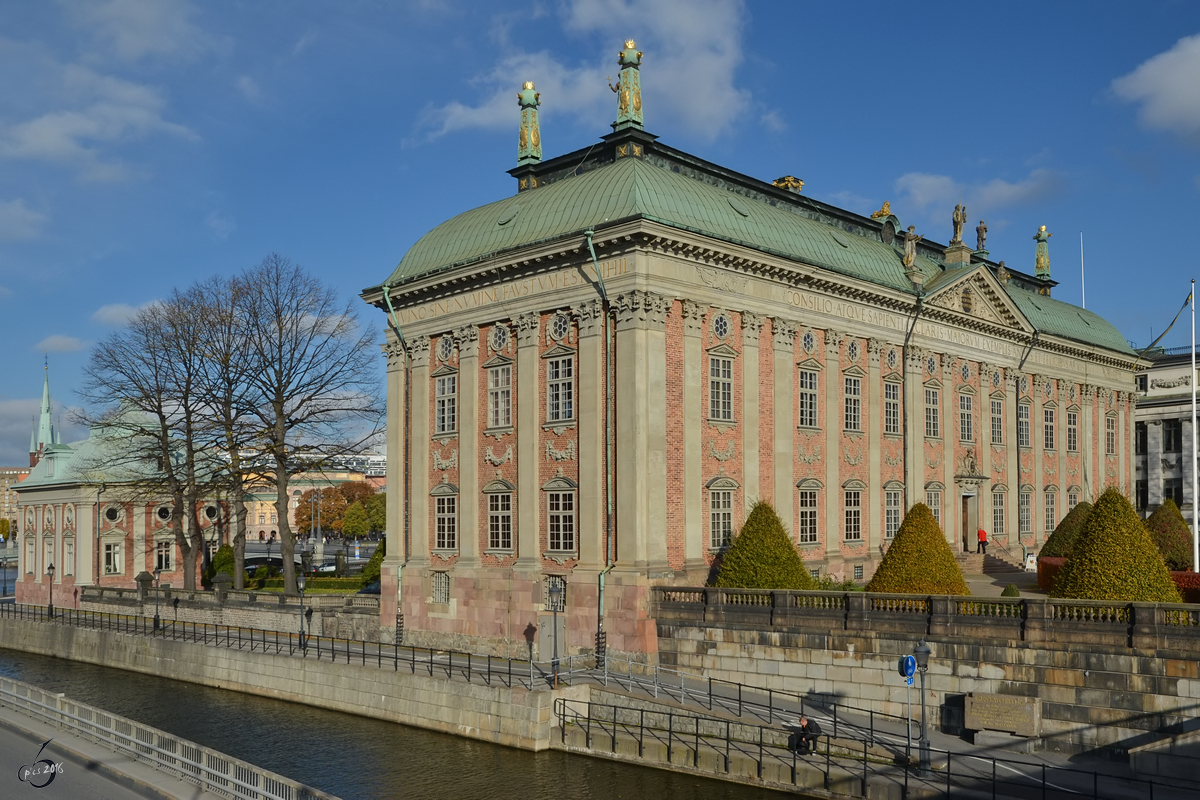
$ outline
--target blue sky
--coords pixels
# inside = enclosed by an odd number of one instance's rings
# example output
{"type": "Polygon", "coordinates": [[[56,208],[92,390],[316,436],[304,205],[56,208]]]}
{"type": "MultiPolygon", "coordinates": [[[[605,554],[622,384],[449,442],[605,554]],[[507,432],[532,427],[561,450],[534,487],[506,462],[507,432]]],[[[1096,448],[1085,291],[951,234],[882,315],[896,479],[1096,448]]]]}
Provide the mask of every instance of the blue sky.
{"type": "MultiPolygon", "coordinates": [[[[646,127],[673,146],[765,180],[792,173],[806,181],[804,193],[864,213],[889,200],[900,218],[937,242],[949,240],[953,205],[964,196],[972,222],[987,219],[992,257],[1032,272],[1035,228],[1048,225],[1057,297],[1079,303],[1079,232],[1087,237],[1087,306],[1112,320],[1127,337],[1144,345],[1171,320],[1197,271],[1200,196],[1200,4],[1187,0],[1097,3],[922,4],[612,0],[506,3],[455,0],[392,2],[64,0],[0,5],[0,282],[0,310],[6,346],[0,396],[0,464],[23,464],[46,351],[67,440],[82,434],[65,420],[90,345],[119,326],[132,310],[196,279],[239,270],[275,250],[304,265],[351,297],[385,278],[416,238],[451,215],[513,193],[519,84],[534,79],[541,94],[545,156],[585,146],[607,131],[616,103],[605,84],[622,39],[633,36],[642,50],[646,127]]],[[[1186,319],[1166,343],[1187,343],[1186,319]]]]}

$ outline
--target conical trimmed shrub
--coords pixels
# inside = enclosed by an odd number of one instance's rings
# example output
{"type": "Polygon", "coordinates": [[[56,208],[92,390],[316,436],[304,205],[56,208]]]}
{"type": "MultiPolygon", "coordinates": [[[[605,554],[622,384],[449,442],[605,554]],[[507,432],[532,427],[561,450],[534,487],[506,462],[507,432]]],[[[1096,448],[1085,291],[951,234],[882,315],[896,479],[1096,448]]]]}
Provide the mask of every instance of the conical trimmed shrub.
{"type": "Polygon", "coordinates": [[[1057,598],[1178,603],[1182,600],[1149,534],[1127,499],[1115,488],[1104,492],[1095,504],[1084,528],[1076,541],[1074,549],[1055,582],[1050,596],[1057,598]]]}
{"type": "Polygon", "coordinates": [[[718,587],[793,590],[812,590],[815,585],[772,505],[765,501],[759,501],[753,507],[748,517],[723,558],[714,585],[718,587]]]}
{"type": "Polygon", "coordinates": [[[1178,507],[1172,499],[1167,499],[1145,522],[1146,528],[1169,570],[1184,571],[1190,570],[1192,565],[1192,534],[1178,507]]]}
{"type": "Polygon", "coordinates": [[[866,589],[871,592],[917,594],[966,595],[970,593],[953,553],[929,507],[921,502],[909,509],[896,536],[866,589]]]}
{"type": "Polygon", "coordinates": [[[1073,551],[1079,534],[1083,529],[1092,511],[1093,507],[1091,503],[1084,501],[1075,506],[1059,523],[1051,535],[1046,541],[1038,554],[1041,557],[1069,557],[1073,551]]]}

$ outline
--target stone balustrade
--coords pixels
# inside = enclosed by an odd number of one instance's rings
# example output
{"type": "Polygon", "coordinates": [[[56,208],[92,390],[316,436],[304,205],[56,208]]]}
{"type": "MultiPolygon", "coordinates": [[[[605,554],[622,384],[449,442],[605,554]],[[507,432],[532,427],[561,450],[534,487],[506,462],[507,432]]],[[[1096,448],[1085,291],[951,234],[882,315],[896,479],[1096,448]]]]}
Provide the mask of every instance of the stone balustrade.
{"type": "Polygon", "coordinates": [[[813,632],[868,631],[879,633],[959,637],[983,640],[1061,645],[1081,644],[1200,654],[1200,605],[1026,598],[983,598],[847,592],[785,591],[711,588],[655,587],[653,592],[654,616],[660,623],[683,624],[692,623],[743,628],[813,632]]]}

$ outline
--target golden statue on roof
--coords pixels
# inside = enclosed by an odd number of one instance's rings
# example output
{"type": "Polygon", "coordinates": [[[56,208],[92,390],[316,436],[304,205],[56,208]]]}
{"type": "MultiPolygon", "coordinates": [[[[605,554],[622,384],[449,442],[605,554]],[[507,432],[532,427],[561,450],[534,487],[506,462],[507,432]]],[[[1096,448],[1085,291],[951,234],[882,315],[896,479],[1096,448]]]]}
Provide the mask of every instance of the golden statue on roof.
{"type": "Polygon", "coordinates": [[[618,116],[614,126],[615,130],[628,127],[643,128],[643,123],[640,84],[640,63],[643,53],[637,50],[633,39],[625,40],[625,48],[619,52],[619,63],[620,69],[618,81],[615,86],[608,80],[609,89],[618,94],[618,116]]]}
{"type": "Polygon", "coordinates": [[[890,201],[884,201],[880,209],[871,214],[871,219],[883,219],[892,215],[890,207],[890,201]]]}
{"type": "Polygon", "coordinates": [[[779,178],[772,182],[774,186],[799,194],[804,186],[804,181],[790,175],[779,178]]]}

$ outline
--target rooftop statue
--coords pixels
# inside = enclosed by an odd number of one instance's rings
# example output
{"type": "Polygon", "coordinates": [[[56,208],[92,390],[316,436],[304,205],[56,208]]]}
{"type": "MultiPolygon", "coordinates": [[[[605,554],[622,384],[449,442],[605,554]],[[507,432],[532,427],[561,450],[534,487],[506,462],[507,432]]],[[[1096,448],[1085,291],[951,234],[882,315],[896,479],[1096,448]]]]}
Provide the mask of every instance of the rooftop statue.
{"type": "Polygon", "coordinates": [[[1053,234],[1046,231],[1046,226],[1042,224],[1033,238],[1037,242],[1035,264],[1035,277],[1039,278],[1050,279],[1050,268],[1048,248],[1048,240],[1053,234]]]}
{"type": "Polygon", "coordinates": [[[986,252],[985,246],[988,229],[985,221],[981,219],[976,229],[977,237],[977,246],[976,250],[980,252],[986,252]]]}
{"type": "Polygon", "coordinates": [[[628,127],[643,128],[642,104],[640,88],[640,63],[643,53],[636,49],[635,40],[626,40],[624,49],[620,51],[618,60],[620,68],[618,82],[615,87],[609,79],[609,88],[618,95],[618,116],[613,129],[628,127]]]}
{"type": "Polygon", "coordinates": [[[890,201],[885,201],[879,210],[872,213],[871,218],[874,219],[884,219],[892,214],[890,207],[890,201]]]}
{"type": "Polygon", "coordinates": [[[966,218],[966,209],[965,205],[956,205],[952,218],[953,226],[953,235],[951,240],[951,244],[962,243],[962,233],[966,218]]]}
{"type": "Polygon", "coordinates": [[[919,241],[923,239],[923,235],[915,235],[915,226],[909,226],[907,231],[904,235],[904,253],[902,262],[906,270],[911,270],[915,268],[916,252],[916,246],[919,241]]]}
{"type": "Polygon", "coordinates": [[[526,81],[523,85],[521,91],[517,93],[518,103],[521,110],[521,120],[519,136],[519,144],[518,163],[522,164],[541,161],[542,151],[540,139],[540,127],[538,117],[538,108],[540,104],[540,93],[536,92],[533,81],[526,81]]]}

